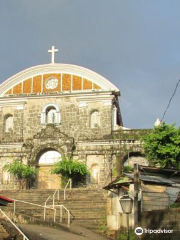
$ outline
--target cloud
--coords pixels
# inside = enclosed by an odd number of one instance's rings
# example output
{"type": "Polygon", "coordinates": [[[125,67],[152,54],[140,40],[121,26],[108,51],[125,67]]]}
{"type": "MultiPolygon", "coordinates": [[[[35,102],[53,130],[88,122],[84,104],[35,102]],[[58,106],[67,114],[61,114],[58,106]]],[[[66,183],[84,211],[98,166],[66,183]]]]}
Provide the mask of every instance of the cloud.
{"type": "MultiPolygon", "coordinates": [[[[74,1],[70,0],[37,0],[28,1],[20,0],[18,1],[2,1],[0,11],[0,28],[1,32],[0,45],[0,79],[1,81],[22,70],[31,66],[50,62],[50,57],[47,51],[53,45],[59,48],[59,52],[56,56],[56,61],[80,65],[88,68],[94,70],[108,79],[119,88],[121,92],[120,103],[123,115],[124,125],[132,128],[151,127],[157,117],[161,116],[166,107],[180,74],[180,56],[179,52],[180,46],[180,17],[179,13],[180,1],[174,1],[170,5],[168,1],[143,1],[137,0],[136,2],[115,0],[111,1],[107,0],[78,0],[74,1]]],[[[178,91],[166,115],[166,119],[169,123],[174,121],[179,122],[180,116],[178,108],[180,99],[178,91]]]]}

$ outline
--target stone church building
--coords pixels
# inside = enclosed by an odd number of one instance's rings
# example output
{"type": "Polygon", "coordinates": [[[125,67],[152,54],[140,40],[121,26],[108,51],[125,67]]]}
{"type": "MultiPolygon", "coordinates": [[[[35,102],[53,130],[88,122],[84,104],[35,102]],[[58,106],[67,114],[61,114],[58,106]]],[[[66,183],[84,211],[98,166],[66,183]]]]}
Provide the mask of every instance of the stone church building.
{"type": "Polygon", "coordinates": [[[116,151],[119,145],[112,140],[112,132],[122,126],[122,121],[118,99],[120,92],[118,88],[105,78],[95,72],[83,67],[67,64],[62,64],[54,63],[54,48],[52,48],[52,62],[48,64],[35,66],[24,70],[16,74],[9,78],[0,85],[0,173],[1,189],[10,189],[17,188],[15,179],[7,172],[3,168],[6,164],[11,163],[16,159],[39,169],[35,187],[39,189],[53,189],[58,188],[60,184],[60,179],[55,175],[49,173],[50,169],[55,162],[64,156],[69,156],[82,162],[86,163],[91,173],[88,184],[98,184],[101,186],[109,182],[112,171],[112,166],[116,160],[116,151]]]}

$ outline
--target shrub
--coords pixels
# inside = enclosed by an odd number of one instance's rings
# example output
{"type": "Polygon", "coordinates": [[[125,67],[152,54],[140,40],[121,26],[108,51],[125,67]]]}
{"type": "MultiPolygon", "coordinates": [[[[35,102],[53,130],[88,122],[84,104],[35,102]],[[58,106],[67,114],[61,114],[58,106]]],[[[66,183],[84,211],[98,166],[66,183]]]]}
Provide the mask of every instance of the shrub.
{"type": "Polygon", "coordinates": [[[133,171],[133,167],[129,166],[123,166],[123,171],[124,173],[128,173],[133,171]]]}
{"type": "Polygon", "coordinates": [[[152,166],[168,167],[179,168],[180,166],[180,127],[176,128],[175,128],[174,124],[170,125],[166,124],[164,122],[159,126],[154,128],[152,132],[151,132],[147,135],[143,137],[143,148],[146,156],[152,166]]]}
{"type": "Polygon", "coordinates": [[[170,208],[180,208],[180,203],[172,203],[170,206],[170,208]]]}
{"type": "Polygon", "coordinates": [[[31,183],[35,178],[35,176],[37,172],[38,171],[30,166],[26,165],[21,162],[17,160],[16,159],[13,163],[7,164],[4,167],[5,170],[10,173],[14,175],[17,179],[19,183],[20,188],[22,189],[27,187],[30,188],[31,183]]]}
{"type": "Polygon", "coordinates": [[[60,161],[54,164],[54,165],[51,170],[51,173],[54,174],[61,174],[62,178],[62,184],[64,185],[67,180],[71,178],[73,183],[73,186],[77,186],[79,183],[84,181],[86,175],[89,175],[89,171],[86,165],[83,163],[76,161],[74,161],[70,158],[65,158],[60,161]]]}

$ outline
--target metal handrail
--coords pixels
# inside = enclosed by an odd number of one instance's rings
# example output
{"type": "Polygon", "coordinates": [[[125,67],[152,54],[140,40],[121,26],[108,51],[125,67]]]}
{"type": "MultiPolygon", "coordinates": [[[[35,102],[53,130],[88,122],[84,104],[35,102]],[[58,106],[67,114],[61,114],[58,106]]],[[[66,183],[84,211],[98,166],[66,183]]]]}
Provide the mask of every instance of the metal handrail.
{"type": "Polygon", "coordinates": [[[14,222],[12,222],[12,221],[2,210],[1,208],[0,211],[7,219],[18,231],[23,237],[23,240],[29,240],[22,231],[18,228],[14,222]]]}
{"type": "MultiPolygon", "coordinates": [[[[56,209],[52,208],[47,206],[47,202],[46,203],[45,201],[45,206],[44,206],[37,204],[24,201],[20,200],[12,199],[14,202],[14,214],[16,210],[16,202],[19,202],[31,205],[40,207],[44,208],[44,222],[46,218],[46,209],[50,209],[54,211],[54,220],[56,217],[56,209]]],[[[51,197],[50,195],[49,197],[51,197]]],[[[49,199],[45,200],[47,201],[47,200],[49,199]]]]}
{"type": "Polygon", "coordinates": [[[66,190],[67,188],[69,184],[70,186],[70,190],[72,187],[72,179],[69,179],[64,189],[64,200],[66,200],[66,190]]]}
{"type": "Polygon", "coordinates": [[[68,217],[68,228],[70,224],[70,211],[63,205],[61,205],[61,208],[63,208],[67,211],[68,217]]]}
{"type": "Polygon", "coordinates": [[[49,196],[45,202],[45,205],[44,206],[37,204],[24,201],[13,199],[12,199],[14,202],[14,214],[16,211],[16,202],[19,202],[31,205],[37,206],[43,208],[44,208],[44,222],[46,219],[46,209],[50,209],[54,211],[54,222],[56,222],[56,217],[57,209],[54,207],[59,207],[60,209],[60,222],[62,222],[62,209],[64,208],[68,215],[68,228],[70,224],[70,211],[63,205],[47,205],[48,200],[53,196],[49,196]]]}
{"type": "MultiPolygon", "coordinates": [[[[55,205],[55,198],[57,194],[57,199],[60,200],[60,190],[58,189],[56,189],[53,195],[51,195],[46,199],[45,203],[45,207],[49,206],[53,206],[51,207],[55,210],[54,221],[55,223],[56,219],[56,208],[58,208],[59,206],[60,212],[60,222],[62,222],[63,209],[67,212],[68,216],[68,228],[70,224],[70,219],[71,215],[70,217],[71,214],[69,210],[63,205],[55,205]],[[47,205],[47,203],[52,197],[52,205],[47,205]]],[[[66,186],[67,187],[69,183],[70,185],[70,190],[72,185],[71,179],[70,178],[66,186]]],[[[45,217],[45,211],[44,213],[44,219],[45,217]]]]}
{"type": "Polygon", "coordinates": [[[50,195],[49,195],[45,202],[45,206],[47,206],[47,203],[52,196],[50,195]]]}
{"type": "MultiPolygon", "coordinates": [[[[46,199],[44,207],[44,222],[46,218],[46,213],[47,203],[51,197],[51,195],[46,199]]],[[[54,213],[54,216],[55,216],[56,213],[54,213]]],[[[53,209],[54,209],[54,208],[53,207],[53,209]]],[[[55,218],[56,217],[54,217],[54,218],[55,218]]]]}
{"type": "Polygon", "coordinates": [[[63,205],[54,205],[54,207],[59,207],[60,209],[60,222],[62,222],[62,218],[63,212],[62,213],[63,208],[67,213],[68,217],[68,228],[70,224],[70,216],[71,214],[69,210],[63,205]]]}
{"type": "Polygon", "coordinates": [[[53,195],[53,207],[54,209],[55,201],[55,197],[57,193],[57,199],[60,200],[60,196],[59,189],[56,189],[56,190],[53,195]]]}

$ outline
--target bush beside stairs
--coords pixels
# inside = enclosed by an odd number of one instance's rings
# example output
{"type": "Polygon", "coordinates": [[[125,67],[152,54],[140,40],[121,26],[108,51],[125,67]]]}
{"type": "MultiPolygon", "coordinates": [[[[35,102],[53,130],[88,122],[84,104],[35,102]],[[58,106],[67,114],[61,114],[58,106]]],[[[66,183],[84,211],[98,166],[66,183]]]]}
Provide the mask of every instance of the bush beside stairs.
{"type": "MultiPolygon", "coordinates": [[[[59,193],[60,198],[59,202],[56,197],[55,205],[61,204],[65,206],[70,211],[71,215],[71,224],[74,225],[74,224],[83,226],[93,230],[97,231],[104,227],[106,223],[106,203],[107,199],[104,190],[93,189],[83,188],[75,188],[66,191],[66,200],[64,200],[64,193],[61,189],[59,193]]],[[[14,205],[12,203],[5,207],[2,207],[2,210],[14,217],[14,221],[22,223],[29,222],[33,223],[44,222],[43,218],[44,216],[44,209],[39,207],[16,202],[16,215],[13,215],[13,209],[14,205]]],[[[44,206],[46,199],[54,194],[55,190],[1,190],[0,195],[10,198],[33,203],[38,204],[44,206]]],[[[53,220],[53,213],[54,211],[50,209],[46,211],[46,222],[49,226],[54,225],[53,220]]],[[[63,211],[63,223],[67,225],[67,213],[63,211]]],[[[57,209],[56,222],[59,223],[60,221],[60,209],[57,209]]],[[[52,197],[51,197],[48,202],[49,207],[52,207],[52,197]]]]}

